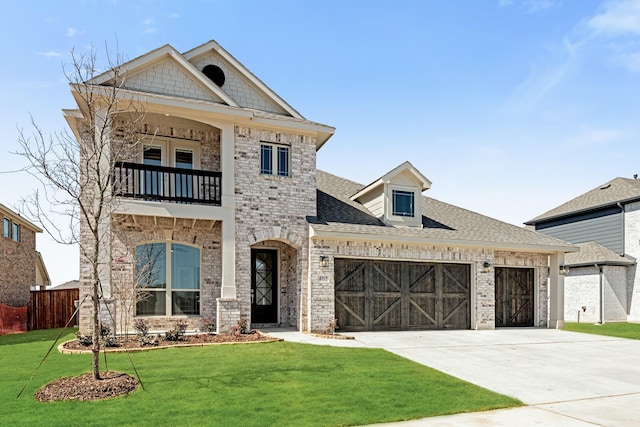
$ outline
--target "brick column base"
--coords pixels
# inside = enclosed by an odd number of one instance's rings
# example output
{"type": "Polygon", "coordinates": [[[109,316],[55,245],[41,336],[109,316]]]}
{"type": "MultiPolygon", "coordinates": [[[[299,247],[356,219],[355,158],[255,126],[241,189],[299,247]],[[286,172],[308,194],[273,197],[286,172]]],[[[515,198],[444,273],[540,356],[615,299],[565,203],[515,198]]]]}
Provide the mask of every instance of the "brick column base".
{"type": "Polygon", "coordinates": [[[240,319],[240,299],[234,298],[217,298],[216,328],[216,333],[226,333],[230,332],[232,326],[236,325],[240,319]]]}

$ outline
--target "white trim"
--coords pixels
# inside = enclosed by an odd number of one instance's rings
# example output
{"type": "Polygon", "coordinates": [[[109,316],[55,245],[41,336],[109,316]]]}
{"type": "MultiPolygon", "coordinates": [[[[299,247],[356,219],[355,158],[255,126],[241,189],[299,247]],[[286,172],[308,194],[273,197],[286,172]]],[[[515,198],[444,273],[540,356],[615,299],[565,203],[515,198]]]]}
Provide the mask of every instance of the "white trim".
{"type": "Polygon", "coordinates": [[[310,239],[341,240],[352,240],[372,242],[380,242],[403,243],[426,245],[449,246],[483,248],[496,250],[534,251],[539,253],[550,254],[558,252],[579,252],[579,247],[571,245],[560,246],[514,243],[505,243],[489,241],[458,240],[442,239],[418,236],[400,236],[343,232],[335,231],[321,231],[313,229],[313,224],[310,224],[310,239]]]}

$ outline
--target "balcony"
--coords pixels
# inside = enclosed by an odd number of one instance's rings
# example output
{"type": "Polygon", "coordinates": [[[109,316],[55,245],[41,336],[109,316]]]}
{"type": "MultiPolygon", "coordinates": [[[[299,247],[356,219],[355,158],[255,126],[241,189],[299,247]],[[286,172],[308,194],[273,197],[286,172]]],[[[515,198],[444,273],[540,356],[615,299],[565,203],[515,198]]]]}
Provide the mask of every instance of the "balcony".
{"type": "Polygon", "coordinates": [[[165,201],[179,203],[221,206],[221,172],[215,172],[159,166],[147,165],[136,163],[120,162],[115,165],[113,176],[114,195],[118,196],[148,201],[165,201]]]}

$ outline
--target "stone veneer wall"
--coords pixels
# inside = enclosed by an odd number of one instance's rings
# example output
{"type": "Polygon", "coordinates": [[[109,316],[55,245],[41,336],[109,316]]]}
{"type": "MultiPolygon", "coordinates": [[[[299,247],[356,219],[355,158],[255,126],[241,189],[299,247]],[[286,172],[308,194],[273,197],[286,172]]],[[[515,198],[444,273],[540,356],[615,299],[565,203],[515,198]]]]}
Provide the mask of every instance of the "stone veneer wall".
{"type": "Polygon", "coordinates": [[[475,329],[495,329],[495,282],[493,267],[486,273],[482,272],[482,264],[487,261],[496,266],[521,267],[535,267],[537,273],[538,305],[538,326],[547,326],[547,284],[548,280],[547,265],[547,255],[530,253],[495,251],[491,249],[392,243],[369,241],[340,240],[313,238],[310,247],[310,269],[308,293],[305,299],[309,313],[309,323],[303,326],[304,330],[322,331],[335,316],[334,259],[342,257],[371,258],[399,261],[421,261],[455,263],[459,262],[472,265],[472,283],[471,308],[472,324],[475,329]],[[320,256],[327,256],[330,264],[326,267],[320,267],[320,256]]]}
{"type": "MultiPolygon", "coordinates": [[[[202,317],[216,319],[216,298],[220,298],[221,280],[221,223],[217,223],[211,228],[211,220],[197,220],[194,225],[193,220],[165,218],[137,217],[135,224],[130,219],[113,225],[112,251],[113,263],[111,267],[111,290],[113,297],[111,316],[115,316],[115,328],[118,333],[135,332],[132,326],[135,315],[135,305],[132,287],[135,282],[135,246],[140,243],[153,242],[165,242],[168,235],[171,242],[194,245],[201,250],[201,286],[200,290],[201,316],[176,317],[166,316],[143,316],[149,323],[151,330],[161,331],[172,328],[179,317],[187,321],[189,330],[200,329],[202,317]]],[[[80,330],[89,330],[91,309],[81,311],[80,330]]],[[[113,324],[110,318],[105,314],[103,321],[113,324]]],[[[83,292],[88,292],[91,287],[87,287],[83,292]]]]}
{"type": "Polygon", "coordinates": [[[10,238],[6,238],[0,235],[0,302],[7,305],[17,307],[28,305],[30,300],[30,287],[36,284],[36,273],[35,232],[32,230],[20,225],[20,230],[19,243],[10,238]]]}
{"type": "MultiPolygon", "coordinates": [[[[282,133],[258,128],[235,126],[235,139],[236,255],[236,279],[237,297],[241,300],[240,309],[241,317],[250,318],[251,312],[250,290],[251,282],[251,246],[262,241],[279,241],[297,249],[296,289],[300,289],[302,278],[307,276],[308,228],[306,216],[316,216],[316,157],[315,138],[298,134],[282,133]],[[285,177],[260,175],[260,142],[278,143],[290,146],[290,177],[285,177]]],[[[281,300],[280,313],[282,322],[287,321],[291,325],[291,318],[300,318],[305,313],[296,312],[298,304],[284,308],[281,300]]],[[[290,293],[291,284],[287,282],[287,304],[290,304],[293,297],[290,293]]],[[[287,252],[289,257],[293,258],[293,253],[287,252]]]]}

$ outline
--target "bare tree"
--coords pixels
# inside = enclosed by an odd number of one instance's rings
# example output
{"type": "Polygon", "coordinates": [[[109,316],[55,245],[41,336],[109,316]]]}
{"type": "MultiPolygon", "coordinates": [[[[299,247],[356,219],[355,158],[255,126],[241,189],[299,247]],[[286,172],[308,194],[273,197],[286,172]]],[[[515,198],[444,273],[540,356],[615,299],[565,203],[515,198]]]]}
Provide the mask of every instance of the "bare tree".
{"type": "Polygon", "coordinates": [[[94,378],[100,379],[99,361],[100,343],[100,309],[105,306],[103,283],[110,280],[111,268],[110,240],[112,215],[117,203],[117,188],[114,192],[113,177],[118,162],[129,160],[135,156],[144,135],[141,131],[145,118],[143,105],[125,90],[125,75],[120,54],[111,55],[106,48],[107,65],[105,73],[98,73],[96,50],[92,48],[88,53],[71,52],[72,63],[70,69],[64,71],[79,109],[64,111],[73,132],[64,131],[46,136],[33,118],[31,120],[32,132],[26,133],[19,128],[19,153],[28,160],[27,171],[40,181],[41,187],[23,201],[24,209],[56,242],[79,245],[81,264],[81,281],[90,294],[92,308],[91,317],[92,353],[92,369],[94,378]],[[95,78],[99,76],[108,76],[98,84],[95,78]]]}

